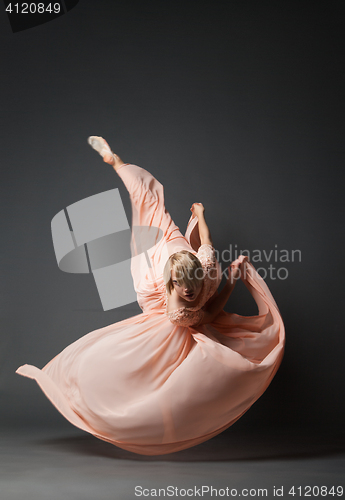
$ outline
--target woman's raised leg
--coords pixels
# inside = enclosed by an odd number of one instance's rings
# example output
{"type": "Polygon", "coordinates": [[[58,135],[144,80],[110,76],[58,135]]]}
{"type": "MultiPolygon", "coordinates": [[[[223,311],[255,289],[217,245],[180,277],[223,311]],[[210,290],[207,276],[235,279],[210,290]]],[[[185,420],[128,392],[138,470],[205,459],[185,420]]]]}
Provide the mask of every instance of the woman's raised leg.
{"type": "Polygon", "coordinates": [[[180,250],[192,250],[187,241],[173,221],[168,211],[166,210],[164,200],[164,189],[162,184],[150,173],[146,170],[138,166],[128,163],[124,163],[120,157],[112,151],[107,142],[102,137],[92,136],[88,140],[89,144],[103,157],[103,161],[111,165],[125,184],[130,196],[132,207],[132,226],[135,227],[141,226],[159,228],[163,233],[163,240],[168,246],[168,253],[170,254],[180,250]]]}

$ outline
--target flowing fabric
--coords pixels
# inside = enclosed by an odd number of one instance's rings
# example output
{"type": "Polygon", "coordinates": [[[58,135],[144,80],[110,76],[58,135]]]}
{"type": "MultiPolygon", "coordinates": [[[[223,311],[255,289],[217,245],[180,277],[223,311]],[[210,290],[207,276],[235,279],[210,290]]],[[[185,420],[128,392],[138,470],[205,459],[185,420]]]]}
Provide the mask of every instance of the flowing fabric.
{"type": "Polygon", "coordinates": [[[138,253],[133,238],[131,269],[138,302],[143,312],[138,315],[89,333],[68,346],[41,369],[26,364],[18,368],[16,373],[35,380],[52,403],[73,425],[121,448],[143,455],[160,455],[178,451],[202,443],[223,431],[241,417],[268,387],[282,360],[285,340],[284,325],[277,306],[267,286],[245,255],[239,257],[242,280],[258,305],[258,316],[242,316],[222,311],[212,323],[196,327],[173,324],[166,312],[166,291],[162,273],[167,258],[176,251],[187,250],[196,254],[200,246],[197,217],[191,218],[184,237],[165,209],[163,187],[149,172],[135,165],[125,164],[117,171],[128,190],[132,205],[132,227],[159,228],[162,235],[156,245],[145,253],[138,253]],[[150,265],[142,265],[148,256],[150,265]]]}

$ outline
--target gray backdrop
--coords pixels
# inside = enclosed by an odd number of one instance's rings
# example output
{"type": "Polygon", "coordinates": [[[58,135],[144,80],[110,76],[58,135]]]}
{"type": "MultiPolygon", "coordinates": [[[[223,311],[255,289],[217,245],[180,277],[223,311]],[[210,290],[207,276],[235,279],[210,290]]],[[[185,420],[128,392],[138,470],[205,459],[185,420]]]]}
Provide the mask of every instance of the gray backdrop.
{"type": "MultiPolygon", "coordinates": [[[[129,218],[130,207],[126,191],[116,173],[85,142],[89,135],[102,135],[125,161],[145,167],[164,184],[167,209],[184,232],[193,202],[203,202],[215,246],[220,251],[234,247],[247,250],[301,250],[301,261],[274,264],[288,269],[287,279],[266,279],[285,321],[287,344],[283,363],[269,389],[234,426],[260,429],[267,426],[336,427],[344,422],[343,235],[344,205],[343,197],[344,119],[344,23],[340,1],[331,0],[324,5],[273,1],[148,1],[83,0],[67,14],[47,24],[14,34],[3,10],[0,15],[1,59],[2,293],[0,355],[1,426],[70,425],[49,402],[35,382],[14,374],[18,366],[27,363],[42,367],[65,347],[88,332],[141,312],[136,303],[104,313],[92,276],[63,273],[58,269],[52,243],[50,223],[56,213],[78,200],[119,186],[129,218]]],[[[255,304],[245,288],[240,282],[226,309],[242,314],[255,314],[255,304]]]]}

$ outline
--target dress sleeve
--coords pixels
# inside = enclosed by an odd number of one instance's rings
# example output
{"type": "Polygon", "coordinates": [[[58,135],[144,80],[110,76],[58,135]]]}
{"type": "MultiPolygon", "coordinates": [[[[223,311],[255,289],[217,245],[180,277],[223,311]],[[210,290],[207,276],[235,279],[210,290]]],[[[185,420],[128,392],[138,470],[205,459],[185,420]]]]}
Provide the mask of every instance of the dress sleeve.
{"type": "Polygon", "coordinates": [[[167,314],[169,318],[172,323],[181,326],[187,326],[185,327],[196,325],[203,319],[204,315],[204,311],[201,309],[194,311],[189,310],[185,308],[181,308],[171,312],[167,314]]]}
{"type": "Polygon", "coordinates": [[[199,247],[198,253],[197,251],[197,256],[201,263],[204,269],[209,269],[216,266],[216,260],[215,251],[214,247],[208,244],[204,244],[199,247]]]}

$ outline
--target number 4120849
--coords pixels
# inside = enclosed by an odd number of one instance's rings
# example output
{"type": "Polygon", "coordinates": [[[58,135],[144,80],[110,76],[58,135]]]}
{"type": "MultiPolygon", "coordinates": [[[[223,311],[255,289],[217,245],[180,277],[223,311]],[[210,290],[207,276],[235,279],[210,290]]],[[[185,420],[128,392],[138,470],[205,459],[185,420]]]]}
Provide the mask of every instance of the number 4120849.
{"type": "Polygon", "coordinates": [[[10,13],[19,14],[26,14],[45,13],[56,14],[60,13],[61,9],[60,3],[49,3],[47,6],[43,3],[36,3],[30,2],[32,3],[9,3],[6,8],[6,12],[10,13]]]}
{"type": "Polygon", "coordinates": [[[314,498],[318,497],[331,496],[335,497],[343,496],[344,491],[342,486],[334,486],[330,487],[324,486],[303,486],[296,487],[296,489],[293,485],[287,493],[293,497],[296,495],[298,497],[310,497],[314,498]]]}

